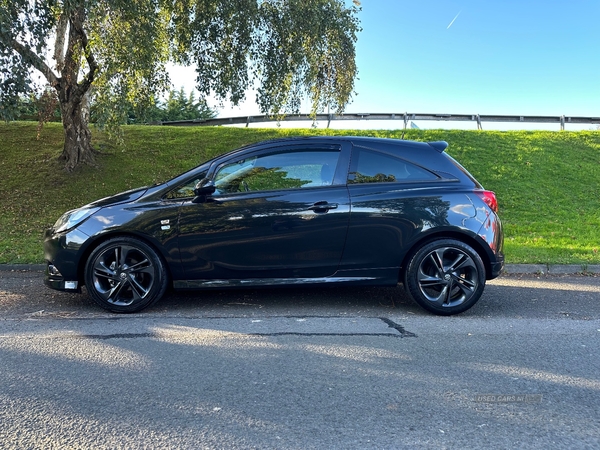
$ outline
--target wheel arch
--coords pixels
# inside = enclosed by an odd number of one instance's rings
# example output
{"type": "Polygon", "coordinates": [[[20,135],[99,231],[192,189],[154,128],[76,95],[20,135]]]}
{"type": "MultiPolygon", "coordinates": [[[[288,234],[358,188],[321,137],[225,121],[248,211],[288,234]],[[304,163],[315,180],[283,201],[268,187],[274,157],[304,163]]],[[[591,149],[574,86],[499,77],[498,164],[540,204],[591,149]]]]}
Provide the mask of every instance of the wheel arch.
{"type": "Polygon", "coordinates": [[[89,257],[94,250],[103,243],[109,240],[117,238],[133,238],[141,241],[152,249],[161,260],[166,272],[168,286],[172,286],[172,279],[173,279],[170,267],[165,256],[155,243],[146,236],[134,233],[122,232],[116,232],[114,233],[102,234],[87,245],[80,257],[80,262],[77,275],[80,286],[85,285],[85,270],[89,257]]]}
{"type": "Polygon", "coordinates": [[[478,253],[483,263],[486,273],[486,279],[489,280],[492,272],[492,260],[488,252],[485,247],[485,242],[475,236],[459,231],[445,230],[432,233],[422,237],[411,245],[410,249],[405,253],[401,263],[398,278],[399,281],[404,278],[404,273],[409,262],[413,255],[423,246],[433,241],[443,239],[454,239],[462,242],[470,246],[478,253]]]}

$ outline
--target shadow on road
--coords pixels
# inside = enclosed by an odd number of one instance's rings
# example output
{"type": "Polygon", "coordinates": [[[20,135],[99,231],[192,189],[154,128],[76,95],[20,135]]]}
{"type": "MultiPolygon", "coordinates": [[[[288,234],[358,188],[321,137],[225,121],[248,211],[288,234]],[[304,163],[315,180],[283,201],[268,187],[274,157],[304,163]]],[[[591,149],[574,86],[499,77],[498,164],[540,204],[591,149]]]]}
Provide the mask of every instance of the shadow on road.
{"type": "MultiPolygon", "coordinates": [[[[429,315],[417,306],[401,287],[395,288],[366,288],[350,287],[250,289],[168,292],[158,304],[134,316],[146,316],[165,315],[203,317],[268,316],[328,316],[351,315],[363,316],[410,315],[429,315]]],[[[531,276],[504,276],[488,283],[482,299],[470,310],[459,317],[571,318],[576,319],[591,319],[600,318],[600,278],[580,276],[545,277],[531,276]]],[[[37,272],[0,272],[0,313],[2,317],[32,315],[36,316],[71,317],[110,315],[92,302],[85,293],[77,294],[54,291],[45,287],[42,282],[42,274],[37,272]]]]}

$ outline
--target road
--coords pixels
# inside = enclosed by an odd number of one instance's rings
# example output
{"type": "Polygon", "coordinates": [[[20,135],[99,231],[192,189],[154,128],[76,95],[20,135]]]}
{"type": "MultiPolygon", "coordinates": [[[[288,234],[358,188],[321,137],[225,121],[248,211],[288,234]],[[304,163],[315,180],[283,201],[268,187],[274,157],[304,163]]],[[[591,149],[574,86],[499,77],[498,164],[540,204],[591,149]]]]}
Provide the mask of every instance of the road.
{"type": "Polygon", "coordinates": [[[42,286],[40,272],[0,272],[0,448],[275,448],[279,449],[452,448],[600,448],[600,278],[577,276],[505,276],[488,283],[484,296],[473,309],[456,317],[436,317],[423,312],[408,299],[401,288],[301,289],[222,291],[170,294],[153,308],[134,315],[105,314],[84,296],[50,291],[42,286]]]}

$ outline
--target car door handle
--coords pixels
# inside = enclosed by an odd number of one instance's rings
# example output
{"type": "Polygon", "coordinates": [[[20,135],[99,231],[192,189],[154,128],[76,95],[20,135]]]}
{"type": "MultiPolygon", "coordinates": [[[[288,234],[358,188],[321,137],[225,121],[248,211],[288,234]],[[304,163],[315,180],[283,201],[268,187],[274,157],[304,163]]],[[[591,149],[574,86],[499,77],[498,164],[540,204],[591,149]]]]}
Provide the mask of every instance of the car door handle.
{"type": "Polygon", "coordinates": [[[317,213],[322,213],[327,212],[331,209],[335,209],[339,206],[338,205],[337,203],[329,203],[325,201],[315,202],[312,206],[311,205],[308,209],[312,210],[317,213]]]}

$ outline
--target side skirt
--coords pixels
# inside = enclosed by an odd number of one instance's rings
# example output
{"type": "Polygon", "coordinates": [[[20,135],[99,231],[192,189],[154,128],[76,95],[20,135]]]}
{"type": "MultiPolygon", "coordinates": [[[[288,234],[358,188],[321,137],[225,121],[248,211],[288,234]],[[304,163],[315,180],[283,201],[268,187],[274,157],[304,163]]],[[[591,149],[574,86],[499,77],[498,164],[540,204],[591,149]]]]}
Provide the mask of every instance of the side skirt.
{"type": "Polygon", "coordinates": [[[302,285],[337,284],[372,285],[377,285],[388,284],[386,277],[323,277],[321,278],[272,278],[250,279],[234,279],[230,280],[224,279],[198,280],[176,280],[172,282],[175,289],[200,289],[213,288],[244,287],[279,286],[302,285]]]}

